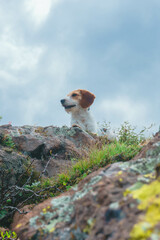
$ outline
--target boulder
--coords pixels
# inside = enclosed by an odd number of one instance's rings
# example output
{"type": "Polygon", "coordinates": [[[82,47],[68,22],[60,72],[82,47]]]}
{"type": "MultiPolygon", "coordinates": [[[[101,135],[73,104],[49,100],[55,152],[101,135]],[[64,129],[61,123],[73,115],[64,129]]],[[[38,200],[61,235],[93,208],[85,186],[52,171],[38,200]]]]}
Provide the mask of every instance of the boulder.
{"type": "Polygon", "coordinates": [[[76,157],[80,157],[87,154],[90,147],[94,145],[96,141],[94,137],[83,131],[79,128],[70,128],[64,127],[60,128],[51,126],[47,127],[43,127],[27,126],[17,127],[9,125],[0,126],[0,226],[9,225],[10,219],[17,206],[19,207],[25,200],[34,195],[33,191],[27,188],[27,186],[39,181],[41,177],[50,177],[55,176],[60,172],[66,169],[72,162],[71,160],[76,157]]]}
{"type": "Polygon", "coordinates": [[[79,240],[122,240],[159,239],[160,233],[160,216],[159,212],[160,206],[160,180],[158,172],[160,168],[160,133],[157,133],[155,137],[133,160],[124,163],[122,162],[111,164],[89,175],[73,188],[57,197],[48,199],[34,207],[30,212],[25,215],[19,220],[14,219],[13,229],[18,234],[19,238],[25,240],[29,239],[40,240],[40,239],[47,240],[55,239],[58,240],[70,240],[74,239],[79,240]]]}
{"type": "Polygon", "coordinates": [[[17,152],[11,148],[7,147],[4,147],[0,146],[0,226],[4,226],[4,225],[8,224],[9,218],[4,217],[14,209],[12,207],[18,205],[18,203],[23,201],[27,196],[27,192],[25,192],[24,185],[29,184],[39,179],[39,174],[36,173],[32,163],[32,161],[29,157],[24,155],[21,153],[17,152]],[[11,205],[11,209],[9,206],[11,205]]]}
{"type": "Polygon", "coordinates": [[[24,174],[27,173],[27,168],[29,168],[30,160],[27,156],[21,154],[16,152],[11,149],[7,147],[2,147],[4,148],[0,148],[0,199],[2,199],[2,196],[4,192],[5,191],[10,187],[17,184],[18,180],[19,182],[20,180],[22,185],[25,180],[27,176],[24,174]]]}
{"type": "Polygon", "coordinates": [[[65,127],[65,126],[61,128],[52,126],[44,127],[27,126],[17,127],[9,125],[0,126],[0,144],[11,148],[16,150],[26,156],[28,156],[32,159],[34,159],[34,166],[36,170],[42,172],[47,164],[47,168],[45,170],[44,175],[50,177],[55,175],[65,168],[67,166],[71,164],[71,159],[75,158],[80,157],[88,153],[88,149],[96,143],[96,136],[92,136],[77,127],[71,128],[65,127]]]}

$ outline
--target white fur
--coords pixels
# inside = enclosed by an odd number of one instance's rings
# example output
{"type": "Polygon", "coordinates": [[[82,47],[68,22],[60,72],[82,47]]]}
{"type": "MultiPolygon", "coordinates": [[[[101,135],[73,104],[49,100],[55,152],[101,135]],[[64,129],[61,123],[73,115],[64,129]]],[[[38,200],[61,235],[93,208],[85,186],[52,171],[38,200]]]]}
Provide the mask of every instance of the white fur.
{"type": "Polygon", "coordinates": [[[80,106],[75,110],[77,111],[72,112],[71,115],[71,123],[72,127],[74,125],[79,125],[83,130],[93,133],[97,133],[97,126],[96,122],[93,117],[89,109],[86,109],[80,107],[80,106]]]}
{"type": "Polygon", "coordinates": [[[83,129],[84,130],[93,133],[97,133],[97,124],[92,115],[89,109],[90,108],[82,108],[79,103],[78,101],[74,100],[70,97],[68,97],[63,100],[65,100],[65,104],[62,106],[68,107],[66,106],[74,105],[76,106],[70,109],[65,109],[67,112],[71,114],[71,126],[76,125],[77,125],[83,129]]]}

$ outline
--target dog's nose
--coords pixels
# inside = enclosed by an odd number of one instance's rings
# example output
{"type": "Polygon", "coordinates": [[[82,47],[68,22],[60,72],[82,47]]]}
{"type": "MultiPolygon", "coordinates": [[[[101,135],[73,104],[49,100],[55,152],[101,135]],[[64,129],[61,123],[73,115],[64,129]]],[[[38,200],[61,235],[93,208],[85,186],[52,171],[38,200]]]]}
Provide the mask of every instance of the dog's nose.
{"type": "Polygon", "coordinates": [[[61,100],[60,101],[62,105],[65,103],[65,99],[63,99],[61,100]]]}

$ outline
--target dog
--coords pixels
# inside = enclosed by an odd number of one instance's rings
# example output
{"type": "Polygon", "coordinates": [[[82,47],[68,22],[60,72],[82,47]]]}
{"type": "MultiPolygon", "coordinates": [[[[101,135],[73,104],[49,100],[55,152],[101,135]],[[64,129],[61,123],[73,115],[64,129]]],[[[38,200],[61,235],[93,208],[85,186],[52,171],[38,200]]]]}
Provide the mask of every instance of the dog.
{"type": "Polygon", "coordinates": [[[97,129],[97,124],[92,115],[90,111],[90,107],[93,103],[95,99],[95,95],[92,93],[86,90],[80,89],[76,90],[75,90],[69,93],[65,99],[61,99],[60,101],[66,112],[71,114],[71,123],[72,127],[79,127],[83,130],[88,132],[97,134],[98,128],[97,129]]]}

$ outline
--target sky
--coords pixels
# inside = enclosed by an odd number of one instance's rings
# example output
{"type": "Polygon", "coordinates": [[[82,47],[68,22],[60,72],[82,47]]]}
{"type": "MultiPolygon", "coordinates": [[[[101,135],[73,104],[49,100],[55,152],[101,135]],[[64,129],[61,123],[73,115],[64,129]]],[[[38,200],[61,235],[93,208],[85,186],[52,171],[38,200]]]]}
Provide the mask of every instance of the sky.
{"type": "Polygon", "coordinates": [[[110,122],[113,128],[119,127],[124,121],[128,121],[139,128],[147,127],[153,124],[152,133],[158,131],[160,123],[160,29],[160,0],[149,0],[66,0],[0,0],[0,116],[3,117],[0,124],[6,124],[10,123],[17,126],[28,125],[49,126],[47,125],[61,126],[65,125],[70,126],[70,116],[65,112],[60,103],[60,99],[64,98],[70,91],[77,89],[86,89],[95,94],[96,98],[91,110],[98,123],[110,122]]]}

